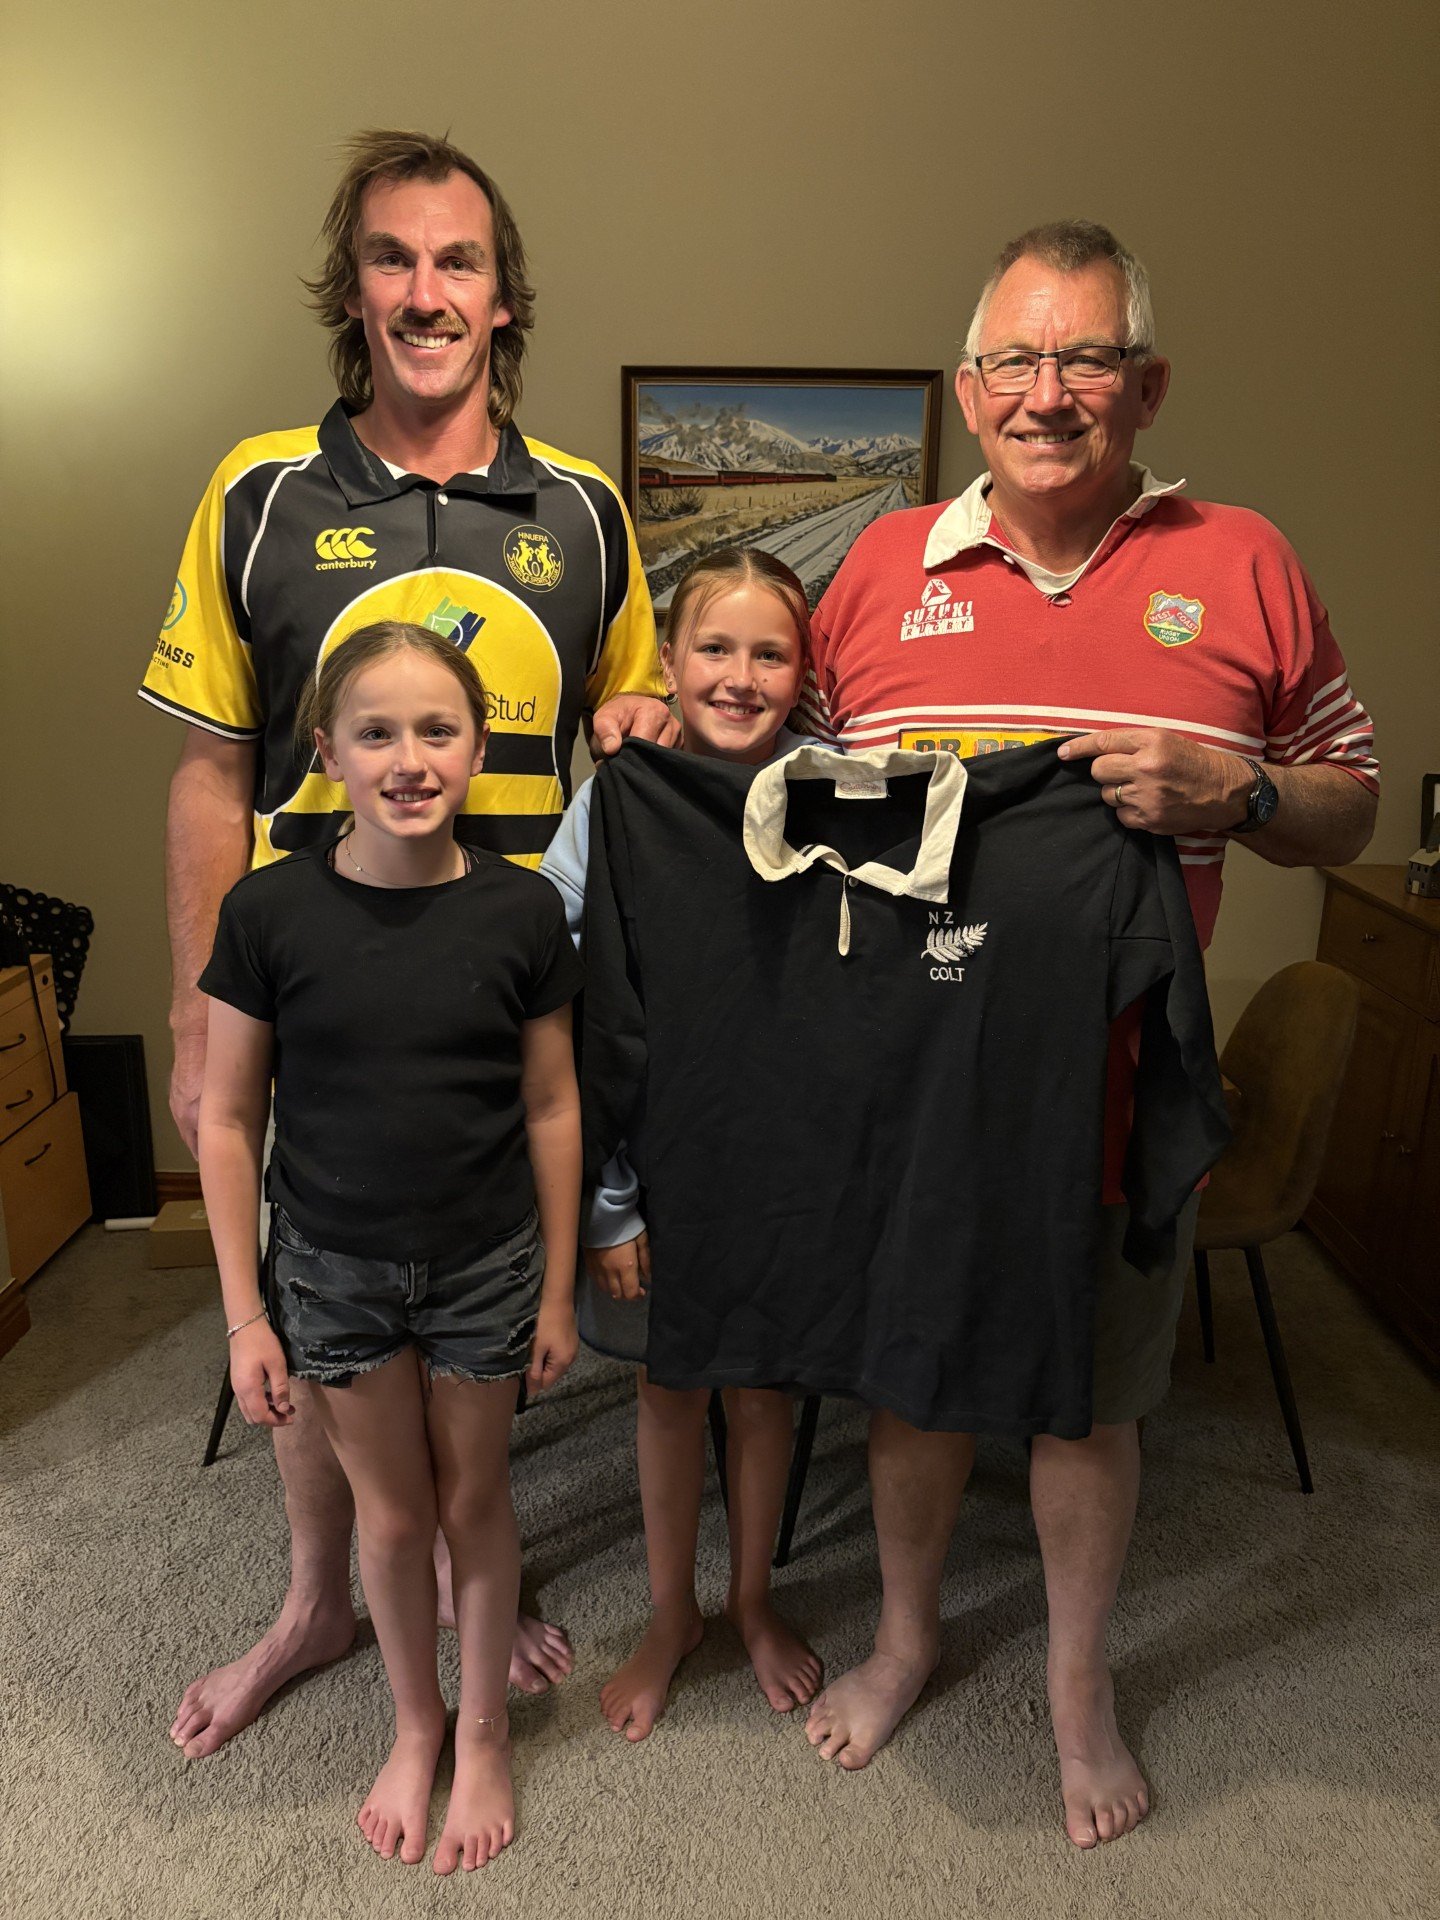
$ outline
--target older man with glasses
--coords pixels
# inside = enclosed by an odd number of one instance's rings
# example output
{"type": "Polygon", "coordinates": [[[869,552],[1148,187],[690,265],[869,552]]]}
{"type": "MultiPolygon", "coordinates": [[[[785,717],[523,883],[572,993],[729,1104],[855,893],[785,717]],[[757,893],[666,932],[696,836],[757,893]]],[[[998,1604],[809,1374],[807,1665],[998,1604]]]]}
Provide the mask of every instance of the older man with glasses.
{"type": "MultiPolygon", "coordinates": [[[[1027,231],[1001,251],[975,310],[955,388],[968,429],[978,438],[989,469],[952,503],[894,513],[871,524],[847,557],[815,616],[814,676],[805,698],[811,730],[849,747],[946,748],[965,756],[1065,735],[1061,756],[1087,760],[1103,800],[1130,829],[1175,837],[1201,945],[1212,934],[1229,838],[1280,867],[1353,861],[1370,839],[1378,792],[1370,719],[1353,694],[1324,609],[1288,542],[1256,512],[1189,500],[1131,460],[1136,434],[1153,424],[1169,386],[1170,365],[1157,351],[1145,269],[1103,226],[1065,221],[1027,231]]],[[[1163,1286],[1124,1262],[1123,1162],[1139,1020],[1134,1009],[1114,1027],[1106,1140],[1104,1248],[1096,1276],[1092,1431],[1085,1439],[1033,1436],[1030,1489],[1049,1602],[1048,1688],[1068,1837],[1081,1848],[1123,1836],[1148,1812],[1147,1784],[1118,1731],[1105,1639],[1136,1511],[1140,1462],[1137,1423],[1165,1394],[1196,1203],[1182,1216],[1179,1258],[1163,1286]]],[[[938,1660],[940,1576],[975,1449],[973,1435],[919,1431],[885,1411],[873,1413],[869,1468],[883,1582],[882,1612],[871,1657],[825,1689],[810,1711],[809,1739],[847,1769],[866,1765],[914,1702],[938,1660]]]]}

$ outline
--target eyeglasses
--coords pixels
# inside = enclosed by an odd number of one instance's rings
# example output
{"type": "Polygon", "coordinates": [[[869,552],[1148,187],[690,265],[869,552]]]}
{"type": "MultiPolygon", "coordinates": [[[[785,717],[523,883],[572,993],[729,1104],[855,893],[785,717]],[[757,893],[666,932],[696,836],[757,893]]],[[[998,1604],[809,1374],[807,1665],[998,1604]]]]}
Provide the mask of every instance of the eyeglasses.
{"type": "Polygon", "coordinates": [[[1113,386],[1125,358],[1136,356],[1140,349],[1111,345],[1087,345],[1051,352],[1005,349],[976,356],[975,364],[987,393],[1021,393],[1034,387],[1042,361],[1053,360],[1060,383],[1067,390],[1091,390],[1113,386]]]}

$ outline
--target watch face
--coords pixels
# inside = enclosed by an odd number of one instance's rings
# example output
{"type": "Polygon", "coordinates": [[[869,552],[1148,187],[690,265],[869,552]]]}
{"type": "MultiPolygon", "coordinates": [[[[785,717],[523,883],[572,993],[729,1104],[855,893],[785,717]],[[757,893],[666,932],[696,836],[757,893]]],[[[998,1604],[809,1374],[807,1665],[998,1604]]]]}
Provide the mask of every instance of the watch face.
{"type": "Polygon", "coordinates": [[[1279,795],[1273,782],[1262,770],[1249,803],[1251,817],[1257,827],[1263,827],[1273,819],[1277,811],[1279,795]]]}

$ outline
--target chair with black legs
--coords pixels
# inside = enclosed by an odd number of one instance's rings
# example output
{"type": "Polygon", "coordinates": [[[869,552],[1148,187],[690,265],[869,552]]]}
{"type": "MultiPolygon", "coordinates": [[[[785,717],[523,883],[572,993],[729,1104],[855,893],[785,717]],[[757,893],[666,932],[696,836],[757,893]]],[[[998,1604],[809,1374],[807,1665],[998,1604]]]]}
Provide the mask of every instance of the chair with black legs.
{"type": "Polygon", "coordinates": [[[1235,1136],[1213,1172],[1200,1204],[1194,1254],[1199,1314],[1205,1361],[1215,1360],[1214,1321],[1208,1255],[1228,1248],[1244,1252],[1267,1355],[1303,1493],[1313,1490],[1302,1427],[1260,1248],[1295,1227],[1312,1196],[1352,1045],[1359,1003],[1359,985],[1348,975],[1321,962],[1305,961],[1286,967],[1261,986],[1243,1012],[1221,1056],[1221,1070],[1239,1094],[1231,1110],[1235,1136]]]}
{"type": "MultiPolygon", "coordinates": [[[[809,1394],[802,1399],[793,1448],[783,1509],[773,1561],[775,1567],[784,1567],[788,1561],[816,1433],[821,1401],[820,1394],[809,1394]]],[[[710,1431],[722,1501],[728,1510],[728,1479],[726,1463],[727,1424],[721,1391],[711,1392],[708,1409],[710,1431]]]]}

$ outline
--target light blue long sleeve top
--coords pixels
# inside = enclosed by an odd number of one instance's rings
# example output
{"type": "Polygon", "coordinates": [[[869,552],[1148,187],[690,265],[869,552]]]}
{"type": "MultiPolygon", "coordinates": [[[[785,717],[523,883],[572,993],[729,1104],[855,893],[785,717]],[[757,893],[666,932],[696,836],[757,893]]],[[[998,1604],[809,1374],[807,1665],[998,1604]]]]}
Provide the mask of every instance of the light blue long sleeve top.
{"type": "MultiPolygon", "coordinates": [[[[557,887],[564,903],[568,928],[578,949],[581,937],[590,836],[590,818],[593,790],[593,778],[578,789],[542,859],[539,871],[557,887]]],[[[622,1145],[601,1170],[587,1219],[582,1223],[581,1244],[590,1247],[611,1247],[636,1239],[646,1226],[638,1208],[638,1180],[622,1145]]]]}

